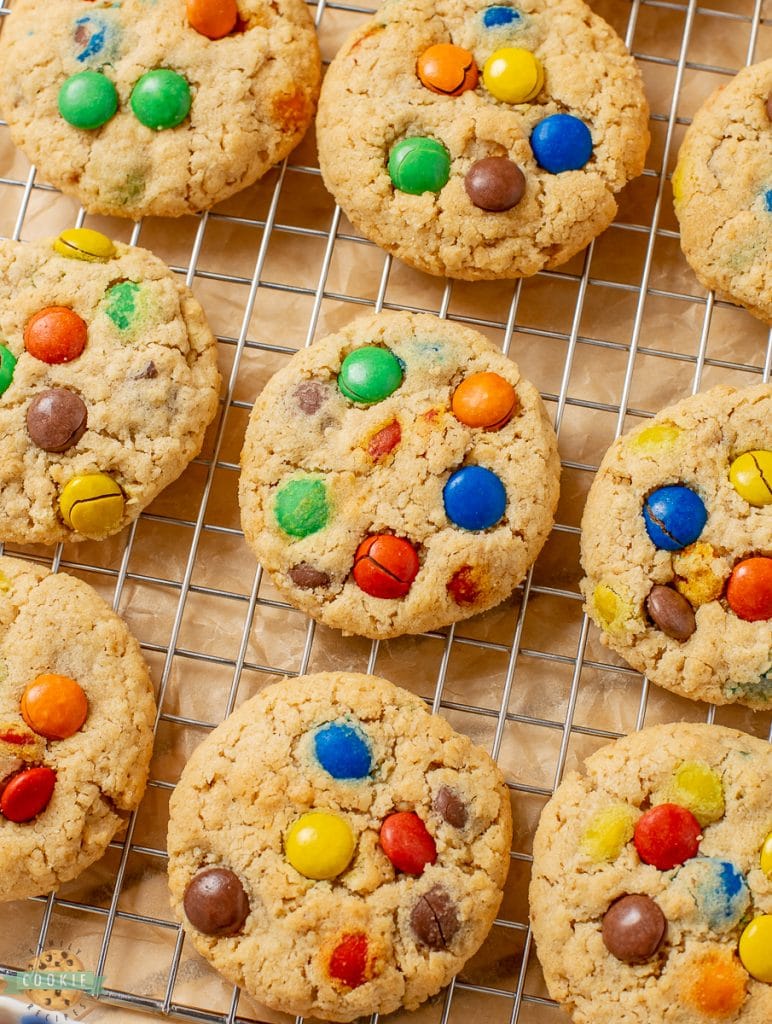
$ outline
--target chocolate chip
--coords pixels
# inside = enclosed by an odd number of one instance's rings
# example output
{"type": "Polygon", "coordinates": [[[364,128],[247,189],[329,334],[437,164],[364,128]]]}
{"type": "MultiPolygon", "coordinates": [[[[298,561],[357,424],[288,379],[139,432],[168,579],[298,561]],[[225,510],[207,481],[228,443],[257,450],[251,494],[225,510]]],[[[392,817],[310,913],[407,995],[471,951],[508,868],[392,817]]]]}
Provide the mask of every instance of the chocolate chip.
{"type": "Polygon", "coordinates": [[[643,962],[650,959],[659,948],[664,938],[667,922],[660,908],[648,895],[625,895],[612,904],[604,916],[602,924],[602,938],[609,952],[618,959],[627,963],[643,962]]]}
{"type": "Polygon", "coordinates": [[[144,368],[144,369],[135,375],[132,379],[136,380],[145,379],[155,379],[158,375],[158,371],[153,361],[150,361],[144,368]]]}
{"type": "Polygon", "coordinates": [[[650,592],[646,600],[646,608],[654,623],[667,635],[679,641],[685,641],[695,632],[696,624],[694,612],[688,600],[676,590],[668,586],[655,585],[650,592]]]}
{"type": "Polygon", "coordinates": [[[441,950],[446,949],[459,930],[460,924],[455,902],[443,887],[435,886],[418,900],[411,913],[411,926],[418,940],[433,949],[441,950]]]}
{"type": "Polygon", "coordinates": [[[442,786],[435,797],[433,803],[434,809],[453,827],[461,829],[466,825],[468,815],[466,805],[455,791],[446,786],[442,786]]]}
{"type": "Polygon", "coordinates": [[[293,395],[301,411],[309,415],[316,413],[327,398],[327,390],[319,383],[310,381],[302,383],[295,388],[293,395]]]}
{"type": "Polygon", "coordinates": [[[291,568],[288,573],[295,585],[303,589],[310,589],[329,586],[330,578],[328,574],[322,571],[316,569],[308,563],[303,562],[291,568]]]}
{"type": "Polygon", "coordinates": [[[225,868],[207,868],[198,872],[188,885],[184,897],[184,910],[189,921],[198,930],[205,934],[221,936],[233,935],[239,932],[250,911],[249,901],[241,882],[234,872],[225,868]]]}
{"type": "Polygon", "coordinates": [[[42,449],[49,452],[62,452],[76,444],[85,432],[87,424],[87,407],[79,396],[64,388],[44,390],[32,400],[28,408],[26,417],[28,433],[33,442],[42,449]]]}
{"type": "Polygon", "coordinates": [[[465,189],[470,199],[475,206],[484,210],[494,212],[502,212],[511,209],[520,202],[526,192],[526,179],[520,168],[512,161],[505,157],[488,157],[475,162],[465,176],[465,189]]]}

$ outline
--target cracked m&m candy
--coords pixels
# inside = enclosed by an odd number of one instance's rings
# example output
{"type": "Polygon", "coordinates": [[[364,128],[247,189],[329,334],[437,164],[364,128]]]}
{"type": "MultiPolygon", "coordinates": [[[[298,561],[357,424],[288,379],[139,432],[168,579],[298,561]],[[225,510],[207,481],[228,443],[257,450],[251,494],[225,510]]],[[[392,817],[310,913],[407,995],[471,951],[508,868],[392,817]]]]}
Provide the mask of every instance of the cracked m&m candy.
{"type": "Polygon", "coordinates": [[[475,465],[468,465],[451,474],[443,490],[443,500],[446,513],[451,522],[463,529],[474,531],[485,530],[498,523],[504,514],[506,506],[506,491],[499,477],[489,469],[475,465]]]}
{"type": "Polygon", "coordinates": [[[400,871],[417,876],[421,874],[427,865],[434,864],[437,858],[435,842],[420,817],[413,812],[398,812],[388,816],[383,822],[380,832],[380,845],[395,868],[400,871]]]}
{"type": "Polygon", "coordinates": [[[422,84],[431,91],[442,95],[457,96],[476,87],[478,82],[478,71],[473,55],[467,50],[454,44],[443,43],[430,46],[418,58],[416,69],[417,75],[422,84]]]}
{"type": "Polygon", "coordinates": [[[239,14],[236,0],[186,0],[186,11],[188,22],[193,29],[200,34],[212,40],[217,40],[226,36],[233,30],[237,23],[239,14]]]}
{"type": "Polygon", "coordinates": [[[189,84],[183,76],[170,69],[160,68],[144,73],[133,87],[129,103],[135,116],[145,126],[156,131],[173,128],[182,123],[188,115],[191,105],[191,93],[189,84]]]}
{"type": "Polygon", "coordinates": [[[0,395],[2,395],[11,385],[17,360],[10,350],[5,346],[0,345],[0,395]]]}
{"type": "Polygon", "coordinates": [[[755,979],[772,985],[772,914],[763,914],[754,918],[745,928],[739,940],[739,956],[744,967],[755,979]]]}
{"type": "Polygon", "coordinates": [[[117,530],[124,515],[124,498],[122,490],[113,478],[103,473],[92,473],[74,477],[63,487],[59,500],[60,512],[67,526],[86,537],[100,539],[117,530]]]}
{"type": "Polygon", "coordinates": [[[479,372],[466,377],[456,389],[452,397],[451,408],[454,415],[459,421],[471,427],[494,431],[501,429],[511,418],[517,409],[517,397],[513,386],[498,374],[491,372],[479,372]]]}
{"type": "Polygon", "coordinates": [[[591,158],[593,151],[592,137],[589,129],[585,123],[573,115],[560,113],[549,116],[538,123],[531,133],[530,144],[537,163],[549,173],[556,174],[583,168],[591,158]]]}
{"type": "Polygon", "coordinates": [[[658,549],[670,551],[679,551],[696,541],[702,532],[707,520],[707,511],[701,498],[691,489],[683,485],[668,485],[652,492],[644,502],[643,515],[648,536],[658,549]]]}
{"type": "Polygon", "coordinates": [[[461,927],[456,903],[446,889],[439,885],[435,885],[429,891],[422,895],[414,906],[410,918],[411,928],[417,940],[431,949],[446,950],[461,927]]]}
{"type": "Polygon", "coordinates": [[[402,385],[403,375],[402,367],[394,354],[387,349],[376,346],[363,346],[352,351],[343,360],[337,381],[340,392],[349,400],[360,404],[369,405],[382,401],[402,385]]]}
{"type": "Polygon", "coordinates": [[[80,356],[87,342],[87,326],[83,319],[70,308],[61,306],[51,306],[41,310],[30,318],[25,327],[24,334],[24,342],[27,352],[34,357],[49,364],[59,364],[69,362],[80,356]]]}
{"type": "Polygon", "coordinates": [[[53,244],[55,252],[65,257],[87,262],[97,262],[106,261],[116,256],[116,250],[112,241],[104,235],[94,230],[85,228],[72,228],[62,231],[53,244]]]}
{"type": "Polygon", "coordinates": [[[356,551],[352,573],[355,581],[359,588],[371,596],[379,598],[398,598],[407,594],[418,572],[420,565],[418,555],[414,547],[408,540],[386,534],[369,536],[359,546],[356,551]]]}
{"type": "Polygon", "coordinates": [[[118,95],[114,83],[103,74],[92,70],[85,70],[68,77],[61,86],[58,95],[58,106],[61,116],[74,127],[85,130],[94,130],[102,126],[114,116],[118,107],[118,95]]]}
{"type": "Polygon", "coordinates": [[[483,82],[489,93],[500,101],[512,104],[528,102],[536,97],[544,84],[544,71],[540,61],[532,52],[518,47],[507,47],[495,51],[487,60],[483,69],[483,82]]]}
{"type": "Polygon", "coordinates": [[[317,759],[322,767],[332,776],[337,779],[360,779],[368,776],[371,769],[371,752],[367,742],[359,730],[345,723],[329,723],[318,730],[314,737],[314,748],[317,759]]]}
{"type": "Polygon", "coordinates": [[[301,875],[317,880],[328,880],[336,877],[348,867],[355,849],[355,837],[347,821],[338,815],[321,811],[313,811],[303,815],[293,823],[288,832],[285,841],[285,852],[288,861],[301,875]]]}
{"type": "Polygon", "coordinates": [[[734,567],[727,585],[726,598],[731,609],[738,617],[746,621],[764,621],[772,619],[772,558],[759,556],[743,560],[734,567]]]}
{"type": "Polygon", "coordinates": [[[324,481],[310,477],[303,477],[288,481],[276,493],[274,512],[277,523],[284,532],[293,537],[302,538],[314,533],[325,527],[329,517],[329,508],[327,498],[327,491],[324,481]]]}
{"type": "Polygon", "coordinates": [[[410,137],[400,141],[390,151],[388,161],[388,172],[395,188],[400,191],[413,195],[420,195],[427,192],[438,193],[447,184],[450,174],[450,154],[444,145],[435,139],[424,137],[410,137]]]}
{"type": "Polygon", "coordinates": [[[25,688],[21,701],[21,712],[26,723],[33,731],[49,740],[63,740],[73,735],[81,729],[88,715],[88,700],[81,686],[74,680],[67,676],[49,673],[40,675],[25,688]]]}
{"type": "Polygon", "coordinates": [[[11,777],[5,784],[0,797],[0,813],[9,820],[15,823],[29,822],[46,808],[53,794],[56,781],[56,775],[52,768],[41,766],[24,769],[11,777]]]}
{"type": "Polygon", "coordinates": [[[697,855],[701,834],[701,826],[692,813],[684,807],[670,803],[664,803],[651,808],[640,817],[635,827],[634,842],[641,860],[663,871],[670,870],[697,855]]]}
{"type": "Polygon", "coordinates": [[[207,935],[224,936],[235,935],[240,931],[250,912],[249,900],[240,879],[232,870],[221,867],[209,867],[201,870],[192,878],[184,894],[183,904],[186,917],[197,930],[207,935]]]}
{"type": "Polygon", "coordinates": [[[753,506],[761,507],[772,503],[772,451],[766,450],[755,450],[743,453],[734,460],[730,468],[730,481],[736,492],[746,501],[753,506]]]}

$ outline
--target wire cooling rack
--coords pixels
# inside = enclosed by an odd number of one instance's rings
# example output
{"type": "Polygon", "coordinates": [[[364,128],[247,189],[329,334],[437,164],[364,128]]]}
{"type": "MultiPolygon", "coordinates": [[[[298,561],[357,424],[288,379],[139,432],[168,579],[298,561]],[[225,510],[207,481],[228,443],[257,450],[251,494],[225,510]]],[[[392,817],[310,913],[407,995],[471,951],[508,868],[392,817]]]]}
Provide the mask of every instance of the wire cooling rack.
{"type": "MultiPolygon", "coordinates": [[[[278,676],[332,668],[376,671],[413,690],[499,758],[511,788],[515,825],[511,872],[499,918],[482,950],[443,994],[415,1013],[391,1018],[423,1024],[459,1024],[473,1015],[482,1024],[556,1024],[567,1019],[547,996],[532,946],[526,899],[532,837],[540,811],[567,769],[612,737],[657,721],[714,719],[772,739],[769,716],[690,703],[659,691],[604,649],[580,608],[578,530],[583,500],[604,449],[621,431],[679,397],[716,383],[751,384],[771,377],[772,335],[748,314],[702,291],[679,253],[669,180],[684,129],[702,99],[743,65],[772,56],[772,3],[759,1],[598,0],[593,5],[622,35],[640,63],[652,105],[652,145],[644,175],[627,189],[613,228],[565,267],[522,282],[471,285],[431,280],[404,267],[357,235],[323,189],[311,139],[258,185],[201,218],[135,224],[91,218],[86,223],[157,252],[196,290],[217,331],[226,386],[222,409],[199,459],[124,535],[101,544],[9,551],[75,573],[90,582],[124,615],[141,642],[158,685],[159,715],[151,783],[141,808],[101,862],[56,895],[0,907],[0,971],[6,975],[46,949],[66,948],[106,981],[100,999],[73,1007],[77,1016],[130,1021],[148,1014],[201,1022],[290,1022],[293,1018],[263,1010],[217,977],[191,950],[169,911],[164,881],[167,803],[185,756],[236,704],[278,676]],[[286,606],[248,555],[239,528],[235,497],[239,451],[251,403],[263,383],[294,351],[361,312],[380,308],[424,310],[477,327],[503,348],[539,386],[559,432],[564,469],[558,522],[543,553],[512,599],[491,613],[442,632],[380,644],[341,638],[286,606]]],[[[83,212],[44,183],[10,144],[6,126],[0,123],[0,234],[25,240],[85,221],[83,212]]],[[[312,8],[326,59],[373,8],[320,1],[312,8]]]]}

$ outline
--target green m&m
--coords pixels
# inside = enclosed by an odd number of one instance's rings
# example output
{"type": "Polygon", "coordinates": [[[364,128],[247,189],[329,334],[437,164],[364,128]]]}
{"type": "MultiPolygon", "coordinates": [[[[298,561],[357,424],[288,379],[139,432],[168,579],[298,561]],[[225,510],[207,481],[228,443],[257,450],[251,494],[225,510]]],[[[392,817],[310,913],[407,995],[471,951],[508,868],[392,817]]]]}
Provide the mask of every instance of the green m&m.
{"type": "Polygon", "coordinates": [[[446,147],[436,140],[425,137],[411,137],[398,142],[390,151],[388,162],[388,171],[395,189],[417,196],[426,192],[438,193],[449,180],[451,157],[446,147]]]}
{"type": "Polygon", "coordinates": [[[118,96],[114,83],[103,74],[92,70],[84,70],[66,79],[60,88],[58,96],[58,105],[61,116],[70,124],[79,129],[94,130],[102,126],[113,117],[118,107],[118,96]]]}
{"type": "Polygon", "coordinates": [[[302,477],[290,480],[278,490],[275,501],[274,512],[277,523],[283,531],[293,537],[302,538],[314,533],[326,526],[329,515],[329,509],[325,484],[320,478],[302,477]]]}
{"type": "Polygon", "coordinates": [[[7,347],[0,345],[0,394],[4,393],[12,383],[15,366],[17,360],[7,347]]]}
{"type": "Polygon", "coordinates": [[[349,353],[343,361],[338,378],[338,387],[342,394],[351,401],[369,405],[382,401],[396,390],[402,384],[403,374],[399,361],[389,350],[375,346],[364,346],[349,353]]]}
{"type": "Polygon", "coordinates": [[[183,76],[169,69],[156,69],[143,74],[133,88],[130,99],[130,103],[133,113],[142,124],[154,130],[170,129],[177,126],[187,117],[191,106],[191,95],[189,83],[183,76]]]}

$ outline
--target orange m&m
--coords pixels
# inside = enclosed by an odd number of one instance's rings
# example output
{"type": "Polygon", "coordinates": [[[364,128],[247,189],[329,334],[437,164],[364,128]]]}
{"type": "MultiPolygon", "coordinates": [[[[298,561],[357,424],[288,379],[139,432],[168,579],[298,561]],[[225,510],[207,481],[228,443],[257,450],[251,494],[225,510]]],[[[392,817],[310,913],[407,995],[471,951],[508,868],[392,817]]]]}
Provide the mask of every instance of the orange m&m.
{"type": "Polygon", "coordinates": [[[194,30],[212,40],[217,40],[229,34],[235,28],[238,18],[238,11],[236,0],[188,0],[186,5],[188,22],[194,30]]]}
{"type": "Polygon", "coordinates": [[[32,356],[48,364],[57,364],[69,362],[76,358],[82,353],[87,341],[87,326],[81,317],[70,308],[52,305],[33,315],[27,323],[24,333],[25,348],[32,356]]]}
{"type": "Polygon", "coordinates": [[[385,534],[377,534],[366,538],[358,547],[354,558],[353,576],[356,583],[365,593],[378,598],[398,598],[407,594],[418,572],[420,565],[418,555],[414,547],[408,540],[385,534]]]}
{"type": "Polygon", "coordinates": [[[737,1013],[745,1000],[748,977],[735,956],[725,950],[713,950],[700,954],[688,963],[684,972],[684,1001],[706,1016],[717,1019],[732,1017],[737,1013]]]}
{"type": "Polygon", "coordinates": [[[732,611],[740,618],[747,621],[762,621],[772,619],[772,558],[759,556],[746,559],[736,565],[727,584],[726,598],[732,611]]]}
{"type": "Polygon", "coordinates": [[[514,388],[510,383],[498,374],[491,372],[474,373],[463,380],[454,392],[451,404],[452,412],[458,420],[466,425],[491,431],[500,430],[511,418],[517,409],[518,401],[514,388]]]}
{"type": "Polygon", "coordinates": [[[443,43],[434,45],[425,50],[418,59],[416,70],[421,83],[430,90],[441,95],[457,96],[477,86],[479,74],[473,55],[467,50],[456,45],[443,43]]]}
{"type": "Polygon", "coordinates": [[[33,731],[49,740],[61,740],[73,735],[84,725],[88,712],[88,701],[84,692],[78,683],[69,677],[55,674],[44,674],[39,676],[26,687],[21,702],[21,709],[24,720],[33,731]]]}

